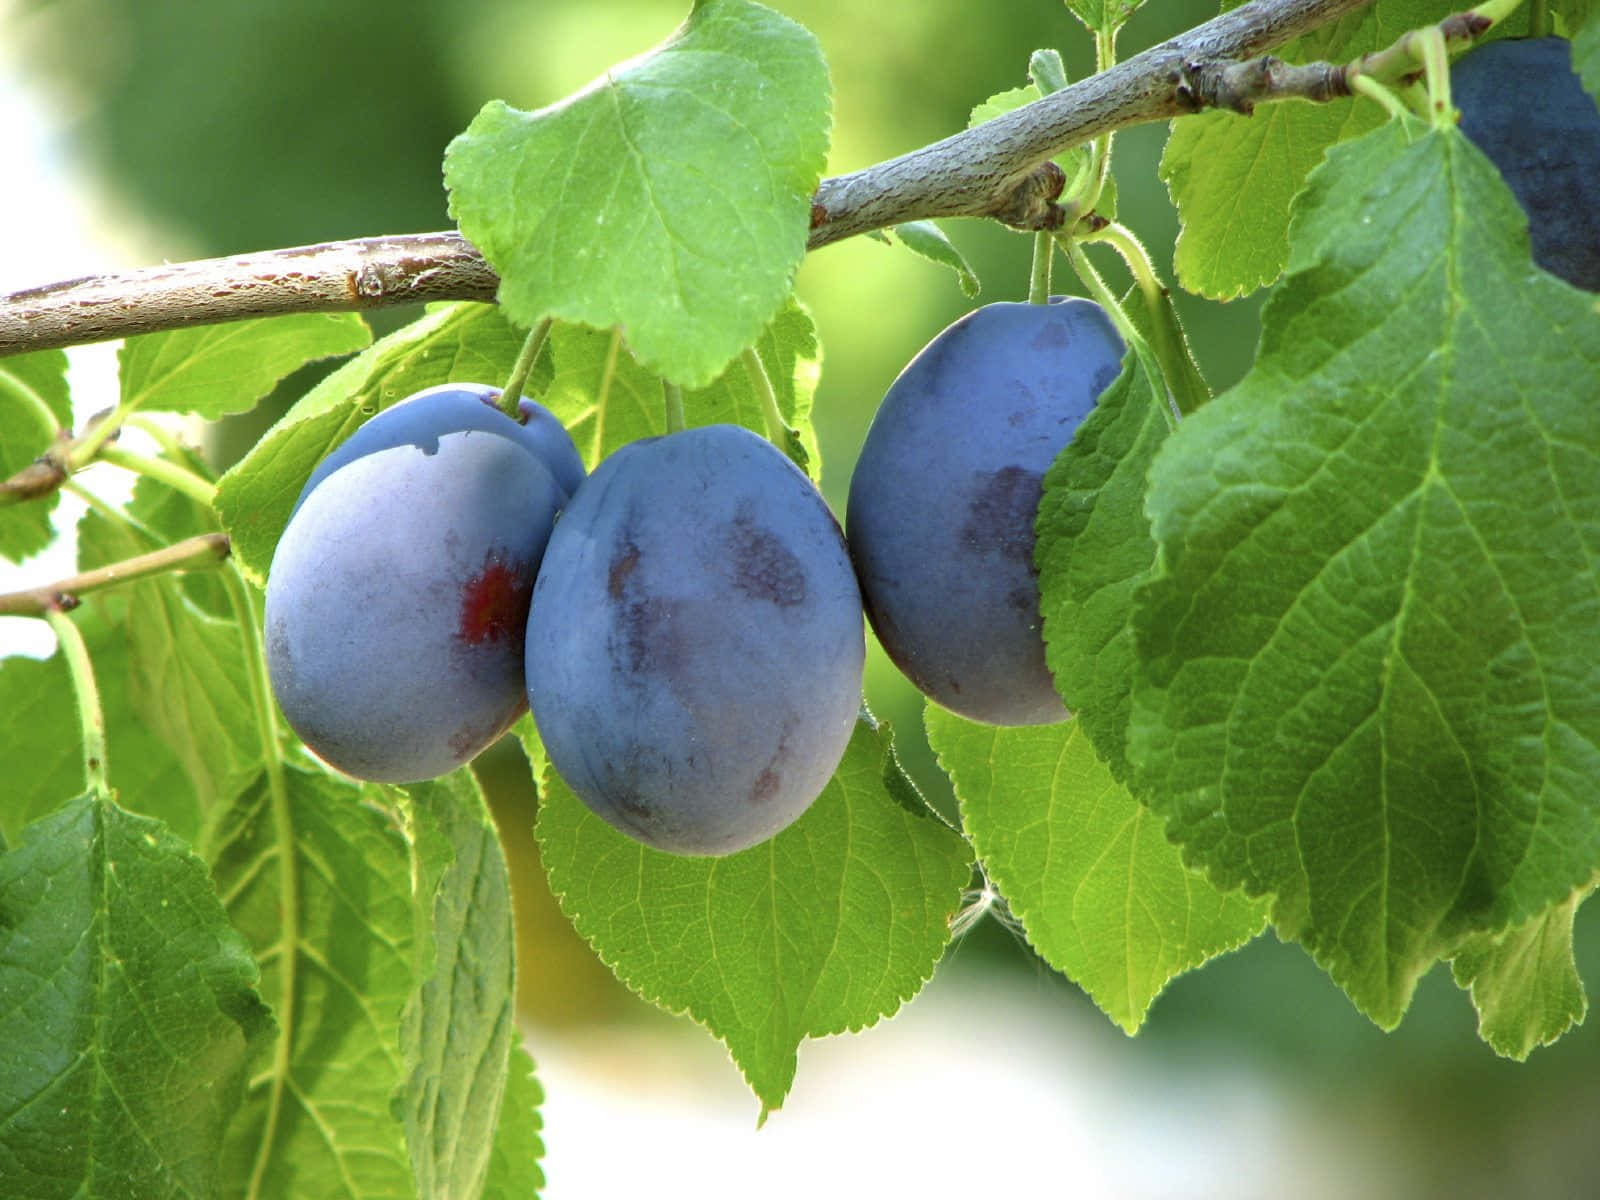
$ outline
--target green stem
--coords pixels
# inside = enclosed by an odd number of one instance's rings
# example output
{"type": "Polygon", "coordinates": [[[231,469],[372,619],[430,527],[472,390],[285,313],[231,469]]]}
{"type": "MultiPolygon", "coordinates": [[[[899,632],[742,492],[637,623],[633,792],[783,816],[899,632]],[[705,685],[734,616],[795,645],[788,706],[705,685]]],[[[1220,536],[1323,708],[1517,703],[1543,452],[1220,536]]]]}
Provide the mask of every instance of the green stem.
{"type": "Polygon", "coordinates": [[[122,560],[38,587],[0,594],[0,615],[41,615],[59,607],[68,599],[75,601],[84,594],[162,574],[218,566],[229,558],[230,546],[227,536],[218,532],[196,536],[149,553],[122,560]]]}
{"type": "Polygon", "coordinates": [[[780,411],[774,387],[758,354],[753,348],[746,348],[742,355],[742,360],[760,401],[769,440],[781,448],[787,448],[789,429],[780,411]]]}
{"type": "Polygon", "coordinates": [[[158,481],[188,496],[207,508],[213,507],[217,487],[193,471],[169,460],[140,454],[121,447],[108,445],[100,450],[99,459],[158,481]]]}
{"type": "Polygon", "coordinates": [[[1113,222],[1082,241],[1103,241],[1117,250],[1127,265],[1144,299],[1150,320],[1152,348],[1165,377],[1169,393],[1176,398],[1181,391],[1173,384],[1184,376],[1185,365],[1180,348],[1173,342],[1165,311],[1167,295],[1148,252],[1133,232],[1119,223],[1113,222]]]}
{"type": "Polygon", "coordinates": [[[275,1008],[280,1031],[275,1045],[267,1110],[247,1192],[249,1200],[259,1200],[272,1154],[290,1072],[295,1035],[300,896],[294,822],[280,748],[275,703],[271,692],[257,610],[243,577],[234,563],[222,576],[243,640],[243,657],[263,751],[275,841],[278,849],[280,955],[279,960],[280,985],[275,1008]]]}
{"type": "MultiPolygon", "coordinates": [[[[1546,0],[1531,0],[1529,11],[1529,37],[1538,38],[1549,36],[1551,32],[1551,20],[1546,0]]],[[[1490,16],[1484,10],[1497,6],[1486,4],[1475,10],[1481,15],[1490,16]]],[[[1507,5],[1507,14],[1516,7],[1515,3],[1507,5]]],[[[1502,18],[1490,17],[1497,21],[1502,18]]]]}
{"type": "Polygon", "coordinates": [[[112,523],[132,531],[154,547],[162,546],[162,539],[146,526],[129,515],[126,511],[111,504],[84,486],[76,479],[70,478],[61,484],[61,490],[79,498],[99,515],[112,523]]]}
{"type": "Polygon", "coordinates": [[[81,632],[59,603],[46,609],[43,615],[56,635],[71,678],[76,699],[81,731],[86,788],[96,796],[111,799],[106,757],[106,728],[103,709],[88,650],[81,632]]]}
{"type": "MultiPolygon", "coordinates": [[[[1127,316],[1077,240],[1064,233],[1058,235],[1058,239],[1074,270],[1087,291],[1105,310],[1127,345],[1140,359],[1153,382],[1160,378],[1162,368],[1160,363],[1153,360],[1153,355],[1147,343],[1127,316]]],[[[1167,403],[1159,405],[1170,430],[1175,430],[1179,417],[1172,399],[1172,392],[1168,388],[1167,403]]]]}
{"type": "Polygon", "coordinates": [[[1454,112],[1451,102],[1449,59],[1445,39],[1438,26],[1431,26],[1414,32],[1412,52],[1422,62],[1425,71],[1431,123],[1436,129],[1454,126],[1454,112]]]}
{"type": "Polygon", "coordinates": [[[1357,74],[1351,81],[1352,90],[1377,102],[1384,107],[1392,119],[1400,118],[1411,115],[1409,110],[1405,105],[1391,90],[1365,74],[1357,74]]]}
{"type": "Polygon", "coordinates": [[[132,413],[119,403],[114,409],[99,420],[72,443],[69,459],[69,468],[74,471],[81,469],[101,455],[103,447],[115,436],[132,413]]]}
{"type": "Polygon", "coordinates": [[[529,332],[501,395],[501,409],[520,422],[521,416],[518,406],[523,395],[527,380],[548,338],[553,319],[545,317],[529,332]]]}
{"type": "Polygon", "coordinates": [[[1054,250],[1054,238],[1049,232],[1043,231],[1035,234],[1028,298],[1030,304],[1047,304],[1051,293],[1051,280],[1054,250]]]}
{"type": "Polygon", "coordinates": [[[680,386],[669,381],[663,380],[666,428],[668,433],[680,432],[687,428],[682,389],[680,386]]]}
{"type": "Polygon", "coordinates": [[[1144,341],[1123,310],[1118,300],[1088,258],[1078,239],[1058,233],[1057,240],[1083,285],[1093,299],[1101,305],[1127,344],[1131,346],[1144,341]]]}
{"type": "Polygon", "coordinates": [[[159,444],[164,453],[175,459],[181,459],[187,452],[180,438],[169,428],[148,414],[136,413],[126,421],[127,426],[139,429],[159,444]]]}

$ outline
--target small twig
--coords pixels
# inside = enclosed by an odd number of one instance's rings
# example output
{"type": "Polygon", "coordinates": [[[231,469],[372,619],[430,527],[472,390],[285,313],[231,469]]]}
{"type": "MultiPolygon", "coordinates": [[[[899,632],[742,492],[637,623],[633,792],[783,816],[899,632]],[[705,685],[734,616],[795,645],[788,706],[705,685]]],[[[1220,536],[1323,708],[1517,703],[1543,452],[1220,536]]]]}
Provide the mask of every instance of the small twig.
{"type": "Polygon", "coordinates": [[[75,607],[82,594],[156,575],[183,570],[202,569],[219,565],[230,556],[230,542],[224,533],[209,533],[196,536],[152,552],[127,559],[35,588],[0,594],[0,615],[42,615],[52,610],[63,610],[75,607]]]}

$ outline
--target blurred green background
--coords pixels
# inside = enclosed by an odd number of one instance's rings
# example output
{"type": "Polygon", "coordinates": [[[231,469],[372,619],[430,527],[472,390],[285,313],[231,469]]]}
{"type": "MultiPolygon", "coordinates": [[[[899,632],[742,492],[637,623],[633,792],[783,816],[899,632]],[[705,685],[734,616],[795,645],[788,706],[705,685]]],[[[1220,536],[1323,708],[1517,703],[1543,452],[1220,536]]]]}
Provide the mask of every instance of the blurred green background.
{"type": "MultiPolygon", "coordinates": [[[[446,142],[492,97],[529,109],[557,100],[617,61],[650,48],[682,19],[687,0],[277,0],[20,0],[0,27],[30,79],[68,120],[72,138],[146,262],[449,226],[438,165],[446,142]]],[[[1398,1032],[1385,1035],[1361,1017],[1304,954],[1269,937],[1176,983],[1157,1003],[1145,1033],[1130,1043],[1101,1018],[1088,1021],[1093,1037],[1157,1087],[1171,1064],[1219,1054],[1315,1099],[1338,1135],[1362,1139],[1350,1153],[1382,1153],[1400,1175],[1396,1195],[1600,1196],[1600,1076],[1593,1022],[1521,1066],[1499,1061],[1476,1037],[1469,1001],[1436,969],[1398,1032]]],[[[777,6],[815,31],[830,62],[835,93],[831,174],[864,166],[962,129],[973,104],[1024,81],[1029,52],[1044,45],[1061,50],[1073,79],[1091,69],[1091,41],[1058,0],[884,0],[872,5],[780,0],[777,6]]],[[[841,513],[851,465],[876,402],[901,366],[939,329],[970,306],[950,273],[899,250],[858,238],[808,257],[797,283],[819,326],[826,357],[816,410],[828,498],[841,513]]],[[[525,1017],[547,1030],[666,1020],[626,993],[573,934],[543,888],[530,833],[533,802],[520,752],[506,744],[480,762],[518,870],[525,1017]]],[[[1168,282],[1176,219],[1155,172],[1166,127],[1149,126],[1119,134],[1115,161],[1121,218],[1147,242],[1168,282]]],[[[1247,370],[1256,337],[1259,297],[1222,305],[1178,297],[1201,366],[1219,391],[1247,370]]],[[[991,920],[968,937],[943,973],[996,972],[1080,1018],[1089,1001],[1034,960],[1019,938],[991,920]]],[[[946,226],[984,281],[983,301],[1025,295],[1031,240],[980,222],[946,226]]],[[[938,805],[950,799],[920,740],[920,702],[876,654],[869,675],[869,702],[897,728],[909,766],[938,805]]],[[[1213,15],[1216,4],[1160,0],[1141,11],[1122,35],[1126,55],[1213,15]]],[[[1594,980],[1600,960],[1600,919],[1579,915],[1579,966],[1594,980]]],[[[272,414],[219,433],[213,448],[220,462],[239,451],[272,414]]],[[[385,330],[413,314],[392,312],[374,319],[385,330]]],[[[1100,258],[1108,277],[1126,282],[1120,264],[1100,258]]]]}

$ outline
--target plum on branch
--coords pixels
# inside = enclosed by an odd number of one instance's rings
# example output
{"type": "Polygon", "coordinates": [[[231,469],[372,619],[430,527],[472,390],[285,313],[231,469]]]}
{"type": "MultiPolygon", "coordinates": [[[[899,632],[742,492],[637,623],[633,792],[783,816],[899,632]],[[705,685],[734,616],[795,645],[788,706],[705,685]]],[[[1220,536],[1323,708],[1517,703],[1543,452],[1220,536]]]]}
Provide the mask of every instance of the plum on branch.
{"type": "Polygon", "coordinates": [[[528,624],[526,670],[529,703],[552,764],[577,795],[609,824],[651,846],[678,854],[713,855],[734,852],[770,838],[798,818],[821,792],[844,754],[860,707],[865,640],[860,596],[839,527],[810,480],[770,443],[740,427],[714,424],[628,444],[603,461],[575,495],[554,529],[534,591],[528,624]]]}
{"type": "Polygon", "coordinates": [[[1045,663],[1034,552],[1034,524],[1046,471],[1120,370],[1123,343],[1104,310],[1090,300],[1058,298],[1047,304],[1000,302],[972,311],[938,334],[895,379],[870,425],[850,485],[845,529],[869,618],[887,654],[921,692],[958,714],[996,725],[1045,724],[1068,717],[1045,663]]]}
{"type": "Polygon", "coordinates": [[[549,431],[530,430],[493,406],[499,392],[479,385],[451,385],[418,393],[375,416],[324,460],[308,480],[275,552],[267,584],[265,621],[268,668],[275,695],[289,723],[309,747],[336,768],[356,777],[383,782],[408,782],[440,776],[469,761],[506,731],[526,707],[521,668],[527,612],[536,572],[558,512],[569,496],[557,477],[565,452],[549,431]]]}

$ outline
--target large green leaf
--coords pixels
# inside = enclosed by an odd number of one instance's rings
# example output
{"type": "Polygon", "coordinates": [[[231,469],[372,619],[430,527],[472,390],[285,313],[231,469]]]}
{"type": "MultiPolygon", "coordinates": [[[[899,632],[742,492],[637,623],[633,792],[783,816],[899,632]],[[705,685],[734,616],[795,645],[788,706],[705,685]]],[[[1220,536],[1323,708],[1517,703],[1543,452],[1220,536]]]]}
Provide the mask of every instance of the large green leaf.
{"type": "MultiPolygon", "coordinates": [[[[1379,105],[1362,97],[1323,103],[1280,102],[1260,105],[1250,117],[1215,110],[1174,120],[1160,170],[1182,222],[1173,262],[1179,281],[1188,291],[1227,300],[1275,280],[1287,260],[1291,203],[1330,144],[1359,135],[1379,125],[1385,114],[1379,105]]],[[[1386,46],[1408,30],[1440,19],[1459,8],[1443,0],[1380,0],[1376,4],[1287,44],[1274,53],[1290,62],[1345,61],[1386,46]]]]}
{"type": "MultiPolygon", "coordinates": [[[[632,356],[619,333],[557,323],[551,334],[551,355],[555,371],[544,401],[568,429],[590,467],[627,442],[666,433],[663,381],[632,356]]],[[[814,477],[820,470],[820,454],[810,416],[812,399],[820,371],[820,352],[813,323],[804,307],[791,298],[753,343],[774,389],[786,425],[798,431],[814,477]]],[[[707,387],[684,392],[685,409],[690,425],[730,422],[766,434],[761,403],[744,364],[736,361],[707,387]]]]}
{"type": "Polygon", "coordinates": [[[1273,918],[1283,936],[1300,939],[1364,1011],[1386,1027],[1401,1018],[1419,975],[1467,935],[1524,923],[1564,900],[1600,866],[1600,448],[1600,329],[1592,299],[1531,266],[1523,214],[1491,165],[1456,130],[1428,131],[1406,120],[1333,150],[1297,208],[1289,274],[1265,309],[1258,362],[1242,383],[1183,423],[1152,464],[1147,505],[1159,559],[1134,613],[1139,668],[1129,743],[1138,792],[1170,818],[1170,830],[1218,882],[1275,895],[1273,918]]]}
{"type": "Polygon", "coordinates": [[[418,1194],[436,1200],[476,1200],[488,1172],[516,1033],[511,892],[506,863],[496,830],[474,776],[464,769],[442,779],[408,787],[416,906],[417,987],[405,1011],[401,1034],[407,1076],[399,1098],[418,1194]]]}
{"type": "Polygon", "coordinates": [[[513,318],[529,326],[548,316],[598,329],[623,328],[634,355],[652,371],[687,387],[707,385],[760,331],[787,297],[808,236],[811,198],[825,163],[830,103],[827,70],[813,36],[801,26],[750,0],[698,0],[687,20],[667,41],[555,105],[528,113],[491,101],[446,151],[445,168],[452,215],[502,276],[499,299],[513,318]]]}
{"type": "Polygon", "coordinates": [[[359,351],[371,342],[371,331],[359,315],[352,313],[294,314],[216,325],[197,326],[127,339],[119,354],[122,407],[127,410],[158,410],[190,413],[209,420],[250,409],[282,379],[309,362],[359,351]]]}
{"type": "MultiPolygon", "coordinates": [[[[63,351],[51,350],[0,359],[0,480],[7,479],[33,462],[48,449],[59,432],[72,426],[72,414],[66,374],[67,358],[63,351]]],[[[53,491],[49,495],[0,508],[0,556],[18,562],[44,549],[53,537],[50,516],[60,496],[53,491]]]]}
{"type": "Polygon", "coordinates": [[[1109,1017],[1131,1035],[1137,1031],[1154,999],[1172,978],[1254,937],[1266,923],[1266,905],[1235,892],[1224,893],[1182,864],[1178,849],[1165,839],[1162,820],[1136,802],[1101,762],[1076,720],[1048,726],[1005,728],[973,723],[929,703],[924,716],[930,742],[954,784],[963,822],[989,880],[999,889],[1038,954],[1088,992],[1109,1017]]]}
{"type": "Polygon", "coordinates": [[[648,849],[592,815],[552,772],[542,790],[537,835],[553,891],[577,927],[624,982],[660,1007],[688,1013],[725,1042],[767,1112],[780,1107],[794,1076],[799,1041],[865,1027],[892,1013],[927,981],[949,937],[948,923],[970,878],[970,856],[962,839],[927,808],[900,770],[887,733],[862,721],[833,780],[801,819],[768,842],[724,858],[679,857],[648,849]]]}
{"type": "Polygon", "coordinates": [[[232,541],[234,555],[253,580],[264,581],[276,544],[307,478],[320,460],[370,416],[421,389],[452,381],[498,385],[507,379],[525,337],[492,305],[460,303],[435,306],[423,317],[384,338],[324,378],[257,442],[251,452],[220,479],[216,508],[232,541]]]}
{"type": "Polygon", "coordinates": [[[1138,354],[1129,354],[1121,375],[1096,402],[1096,407],[1046,474],[1036,525],[1035,563],[1038,567],[1047,661],[1058,689],[1086,734],[1119,781],[1125,777],[1126,729],[1130,710],[1134,659],[1131,623],[1134,590],[1146,576],[1156,553],[1142,508],[1146,470],[1170,430],[1165,391],[1138,354]]]}
{"type": "Polygon", "coordinates": [[[391,1099],[408,1076],[401,1049],[401,1013],[413,991],[413,911],[410,852],[389,814],[364,801],[360,788],[323,773],[288,768],[279,782],[264,778],[236,803],[219,834],[214,873],[232,919],[250,943],[263,969],[261,989],[278,1014],[281,1042],[253,1078],[229,1136],[223,1163],[226,1194],[243,1194],[252,1177],[263,1196],[317,1196],[325,1200],[416,1196],[403,1123],[390,1112],[391,1099]]]}
{"type": "Polygon", "coordinates": [[[87,795],[26,830],[20,845],[0,858],[0,1174],[6,1196],[43,1200],[111,1196],[209,1197],[219,1194],[219,1152],[227,1124],[239,1100],[254,1045],[271,1029],[271,1018],[255,990],[258,970],[248,948],[230,926],[212,888],[206,867],[157,822],[127,813],[105,800],[87,795]]]}

